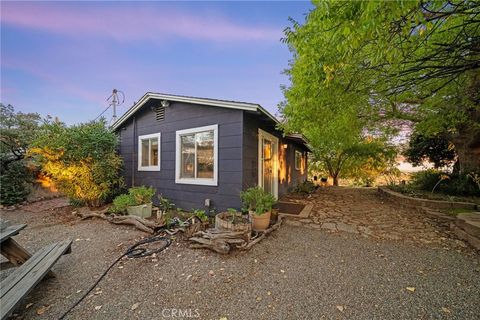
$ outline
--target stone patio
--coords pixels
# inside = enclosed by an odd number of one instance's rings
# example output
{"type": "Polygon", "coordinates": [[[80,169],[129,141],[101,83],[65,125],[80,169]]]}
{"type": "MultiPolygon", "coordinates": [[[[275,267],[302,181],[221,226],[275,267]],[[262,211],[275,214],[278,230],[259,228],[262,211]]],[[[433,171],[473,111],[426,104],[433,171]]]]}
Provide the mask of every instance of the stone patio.
{"type": "Polygon", "coordinates": [[[463,248],[469,246],[464,242],[458,239],[449,227],[450,221],[442,219],[433,215],[429,215],[422,211],[399,206],[392,201],[381,196],[375,188],[326,187],[318,189],[314,194],[304,197],[289,196],[288,201],[303,203],[312,206],[310,214],[306,217],[288,218],[287,224],[298,226],[302,225],[314,229],[323,229],[329,232],[344,232],[359,235],[368,238],[402,241],[407,243],[430,244],[443,247],[463,248]]]}

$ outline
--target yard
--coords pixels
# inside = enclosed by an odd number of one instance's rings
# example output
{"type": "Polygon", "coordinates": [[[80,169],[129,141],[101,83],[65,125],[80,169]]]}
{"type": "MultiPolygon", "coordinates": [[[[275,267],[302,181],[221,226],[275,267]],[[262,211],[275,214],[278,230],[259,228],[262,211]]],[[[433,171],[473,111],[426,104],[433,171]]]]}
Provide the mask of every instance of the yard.
{"type": "MultiPolygon", "coordinates": [[[[480,263],[478,254],[453,236],[441,223],[418,213],[403,209],[377,196],[372,189],[329,188],[315,192],[308,201],[314,205],[310,219],[290,220],[250,251],[221,255],[205,250],[188,249],[186,242],[175,241],[168,249],[157,256],[140,259],[124,259],[114,267],[87,298],[68,315],[66,319],[159,319],[163,318],[238,319],[343,319],[439,318],[458,319],[476,319],[480,313],[480,263]]],[[[73,240],[72,253],[62,257],[53,269],[57,278],[46,279],[36,287],[15,312],[14,319],[56,319],[81,296],[106,268],[134,242],[146,234],[126,226],[115,226],[103,220],[80,221],[71,214],[73,210],[64,199],[54,199],[27,205],[18,210],[1,212],[1,217],[17,223],[27,223],[28,227],[15,238],[32,252],[49,243],[68,238],[73,240]]]]}

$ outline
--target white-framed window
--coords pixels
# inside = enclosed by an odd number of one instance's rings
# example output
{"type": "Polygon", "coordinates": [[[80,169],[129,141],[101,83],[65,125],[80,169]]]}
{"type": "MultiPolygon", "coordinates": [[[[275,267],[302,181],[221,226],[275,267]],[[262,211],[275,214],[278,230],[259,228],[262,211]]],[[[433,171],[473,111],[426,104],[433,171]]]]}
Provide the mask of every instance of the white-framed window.
{"type": "Polygon", "coordinates": [[[298,170],[304,169],[302,167],[302,158],[303,156],[301,151],[295,150],[295,169],[298,170]]]}
{"type": "Polygon", "coordinates": [[[138,171],[160,171],[161,134],[162,133],[155,133],[153,134],[143,135],[138,137],[138,171]]]}
{"type": "Polygon", "coordinates": [[[176,131],[176,171],[175,182],[182,184],[191,184],[216,186],[218,174],[218,125],[212,125],[201,127],[176,131]]]}

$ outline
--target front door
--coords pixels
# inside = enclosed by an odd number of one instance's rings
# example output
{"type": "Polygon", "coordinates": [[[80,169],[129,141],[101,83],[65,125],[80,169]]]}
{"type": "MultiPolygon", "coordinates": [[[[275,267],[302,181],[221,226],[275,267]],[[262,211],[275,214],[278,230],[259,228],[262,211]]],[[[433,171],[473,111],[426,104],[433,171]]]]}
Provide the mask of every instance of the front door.
{"type": "Polygon", "coordinates": [[[278,168],[277,170],[278,162],[278,139],[272,135],[260,129],[259,130],[259,186],[276,197],[278,197],[278,168]]]}

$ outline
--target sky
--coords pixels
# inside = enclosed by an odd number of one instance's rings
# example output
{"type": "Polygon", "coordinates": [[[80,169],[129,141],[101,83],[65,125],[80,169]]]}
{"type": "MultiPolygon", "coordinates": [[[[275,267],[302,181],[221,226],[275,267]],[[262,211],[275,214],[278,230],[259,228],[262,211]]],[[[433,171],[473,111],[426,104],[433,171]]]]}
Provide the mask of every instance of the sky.
{"type": "MultiPolygon", "coordinates": [[[[291,54],[286,45],[281,42],[284,28],[290,25],[289,16],[301,23],[312,6],[310,2],[98,2],[13,2],[1,1],[1,80],[0,103],[13,105],[16,110],[54,116],[69,124],[93,120],[108,106],[107,99],[114,88],[125,92],[125,103],[118,108],[119,115],[124,112],[147,91],[259,103],[273,114],[277,113],[277,104],[283,100],[280,85],[288,85],[288,78],[281,73],[288,65],[291,54]]],[[[106,114],[107,119],[112,118],[110,109],[106,114]]]]}

